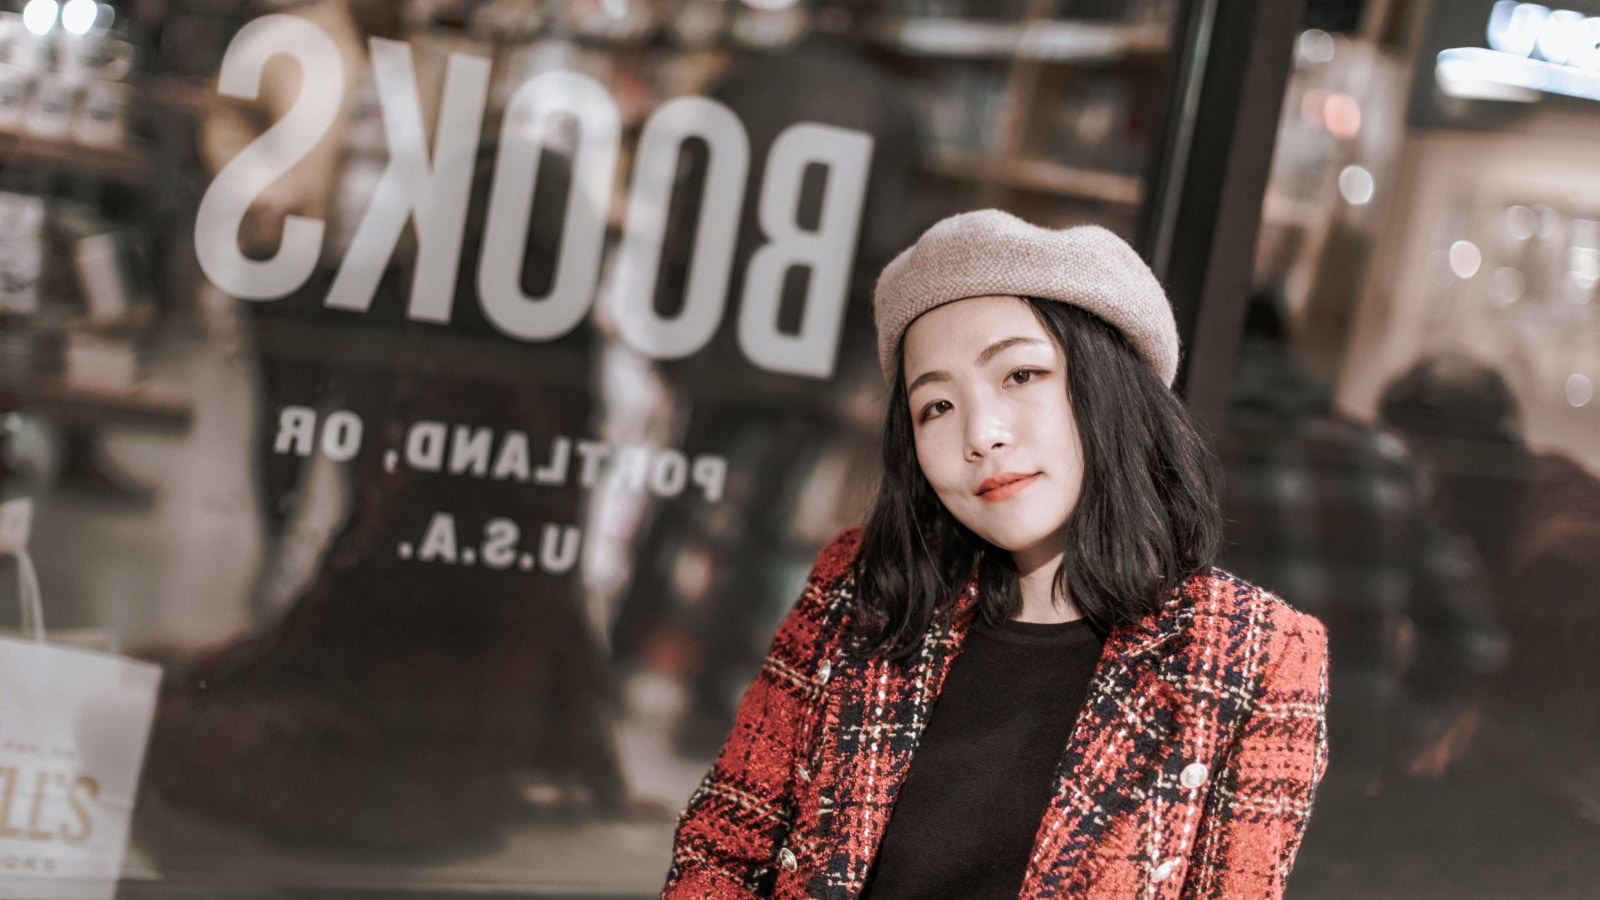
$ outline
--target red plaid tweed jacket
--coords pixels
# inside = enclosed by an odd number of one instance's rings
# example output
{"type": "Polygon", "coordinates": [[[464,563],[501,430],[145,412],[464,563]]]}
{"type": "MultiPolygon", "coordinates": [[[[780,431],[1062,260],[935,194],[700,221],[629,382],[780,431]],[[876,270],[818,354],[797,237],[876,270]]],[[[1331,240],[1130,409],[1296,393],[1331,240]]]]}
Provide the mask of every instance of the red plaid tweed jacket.
{"type": "MultiPolygon", "coordinates": [[[[1038,828],[1021,898],[1252,898],[1281,896],[1326,762],[1326,638],[1321,624],[1259,589],[1216,570],[1187,580],[1158,613],[1110,634],[1058,771],[1058,786],[1038,828]]],[[[766,663],[739,707],[733,732],[679,822],[664,898],[855,898],[862,889],[924,724],[976,610],[974,592],[964,595],[949,626],[932,630],[913,661],[854,660],[840,651],[853,584],[850,571],[861,533],[853,528],[824,549],[797,605],[780,627],[766,663]]]]}

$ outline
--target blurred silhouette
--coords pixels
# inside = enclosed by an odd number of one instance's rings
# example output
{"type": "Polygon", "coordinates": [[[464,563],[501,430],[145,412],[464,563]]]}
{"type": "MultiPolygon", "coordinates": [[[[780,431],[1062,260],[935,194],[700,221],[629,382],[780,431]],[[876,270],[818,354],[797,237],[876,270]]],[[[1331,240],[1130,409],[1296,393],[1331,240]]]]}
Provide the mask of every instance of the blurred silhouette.
{"type": "MultiPolygon", "coordinates": [[[[688,688],[689,704],[677,735],[682,753],[709,757],[720,746],[732,721],[734,703],[762,658],[767,637],[792,598],[788,573],[803,565],[839,523],[831,523],[814,535],[796,534],[800,508],[816,488],[808,479],[830,453],[862,444],[845,458],[873,460],[874,413],[863,420],[851,406],[881,391],[870,297],[878,271],[933,218],[916,189],[922,174],[917,130],[908,89],[859,34],[875,4],[856,0],[825,0],[812,6],[812,28],[797,44],[778,52],[752,53],[736,61],[707,93],[737,114],[749,137],[751,157],[724,323],[706,349],[685,360],[661,365],[660,372],[686,416],[684,446],[728,454],[728,496],[714,507],[683,499],[667,505],[641,540],[631,589],[624,597],[614,631],[616,652],[623,665],[639,664],[681,679],[688,688]],[[738,347],[735,325],[747,264],[766,238],[756,216],[768,152],[780,132],[799,122],[818,122],[867,133],[874,143],[835,371],[828,381],[770,372],[751,365],[738,347]],[[684,577],[687,569],[707,572],[704,578],[684,577]]],[[[675,296],[682,286],[694,228],[692,205],[675,205],[657,298],[675,296]]],[[[789,272],[779,313],[779,329],[797,329],[805,282],[799,269],[789,272]]],[[[820,219],[824,182],[815,176],[803,179],[797,219],[808,228],[820,219]]],[[[677,196],[699,197],[704,164],[682,169],[677,196]]]]}
{"type": "MultiPolygon", "coordinates": [[[[1325,392],[1291,362],[1278,307],[1269,296],[1251,299],[1224,431],[1218,443],[1225,470],[1224,510],[1229,535],[1222,563],[1240,576],[1279,592],[1294,605],[1321,618],[1328,626],[1331,663],[1329,719],[1330,742],[1339,762],[1330,768],[1330,793],[1348,789],[1370,797],[1382,791],[1386,780],[1415,769],[1436,767],[1440,741],[1453,743],[1484,679],[1503,658],[1503,642],[1489,607],[1487,575],[1469,541],[1442,525],[1431,508],[1413,459],[1399,439],[1336,412],[1325,392]]],[[[1337,811],[1319,801],[1318,819],[1338,818],[1337,811]]]]}
{"type": "Polygon", "coordinates": [[[1486,770],[1507,774],[1600,825],[1600,677],[1600,480],[1563,454],[1531,452],[1519,434],[1519,408],[1500,373],[1485,364],[1462,356],[1443,356],[1421,361],[1384,390],[1379,411],[1384,421],[1403,432],[1431,471],[1441,511],[1459,521],[1492,572],[1494,603],[1510,637],[1510,664],[1496,679],[1477,746],[1486,770]]]}

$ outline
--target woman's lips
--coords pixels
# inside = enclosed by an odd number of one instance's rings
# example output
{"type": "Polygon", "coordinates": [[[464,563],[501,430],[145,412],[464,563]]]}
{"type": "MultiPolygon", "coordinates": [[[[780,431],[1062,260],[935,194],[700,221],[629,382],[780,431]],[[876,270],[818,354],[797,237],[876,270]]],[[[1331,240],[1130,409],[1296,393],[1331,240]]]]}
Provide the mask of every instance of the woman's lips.
{"type": "Polygon", "coordinates": [[[977,494],[985,502],[1000,502],[1015,496],[1030,487],[1041,473],[1024,474],[1011,472],[1005,472],[990,477],[980,484],[977,494]]]}

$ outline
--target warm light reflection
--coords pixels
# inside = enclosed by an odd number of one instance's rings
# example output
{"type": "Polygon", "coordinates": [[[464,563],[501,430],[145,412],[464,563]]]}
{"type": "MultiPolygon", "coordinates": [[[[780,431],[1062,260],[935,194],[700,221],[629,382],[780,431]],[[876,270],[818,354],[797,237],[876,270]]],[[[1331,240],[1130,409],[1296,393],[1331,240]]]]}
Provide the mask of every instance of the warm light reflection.
{"type": "Polygon", "coordinates": [[[1472,277],[1476,274],[1482,263],[1482,254],[1478,247],[1472,242],[1465,240],[1458,240],[1451,245],[1448,252],[1448,258],[1451,271],[1458,277],[1462,279],[1467,279],[1472,277]]]}
{"type": "Polygon", "coordinates": [[[1494,298],[1503,305],[1509,305],[1521,299],[1526,288],[1526,280],[1518,269],[1511,267],[1500,267],[1492,275],[1492,290],[1494,298]]]}
{"type": "Polygon", "coordinates": [[[1341,196],[1352,205],[1365,205],[1371,201],[1375,190],[1375,182],[1371,172],[1362,166],[1353,164],[1344,168],[1339,175],[1338,183],[1341,196]]]}
{"type": "Polygon", "coordinates": [[[1565,385],[1566,400],[1571,407],[1578,408],[1584,406],[1594,398],[1595,388],[1592,380],[1583,374],[1574,373],[1567,377],[1565,385]]]}
{"type": "Polygon", "coordinates": [[[1525,205],[1514,205],[1506,208],[1504,224],[1507,234],[1515,240],[1520,241],[1526,241],[1534,235],[1538,226],[1538,218],[1534,211],[1525,205]]]}
{"type": "Polygon", "coordinates": [[[1300,35],[1297,41],[1297,51],[1304,62],[1315,64],[1322,64],[1332,61],[1336,54],[1336,44],[1332,35],[1319,29],[1308,29],[1300,35]]]}
{"type": "Polygon", "coordinates": [[[1343,93],[1330,94],[1323,108],[1324,124],[1332,135],[1342,139],[1354,138],[1359,132],[1362,118],[1359,102],[1353,96],[1343,93]]]}

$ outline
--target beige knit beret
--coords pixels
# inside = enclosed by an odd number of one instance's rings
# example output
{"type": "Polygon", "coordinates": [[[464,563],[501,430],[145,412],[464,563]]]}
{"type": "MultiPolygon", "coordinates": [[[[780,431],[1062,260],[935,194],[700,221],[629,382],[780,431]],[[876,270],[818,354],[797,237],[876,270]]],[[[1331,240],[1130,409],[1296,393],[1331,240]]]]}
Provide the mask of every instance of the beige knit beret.
{"type": "Polygon", "coordinates": [[[1004,211],[989,209],[954,215],[935,224],[884,268],[875,289],[874,312],[878,334],[880,361],[886,379],[893,382],[896,351],[906,329],[919,315],[946,303],[979,296],[1006,295],[1054,300],[1078,306],[1119,329],[1170,387],[1177,371],[1179,346],[1174,317],[1163,288],[1143,260],[1124,240],[1105,228],[1089,225],[1053,230],[1035,226],[1004,211]]]}

